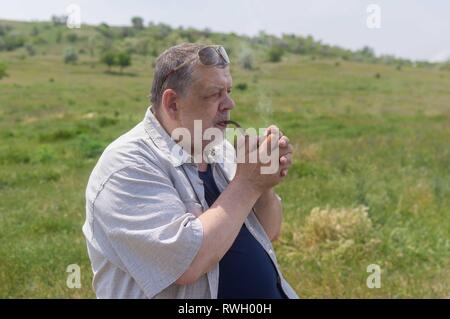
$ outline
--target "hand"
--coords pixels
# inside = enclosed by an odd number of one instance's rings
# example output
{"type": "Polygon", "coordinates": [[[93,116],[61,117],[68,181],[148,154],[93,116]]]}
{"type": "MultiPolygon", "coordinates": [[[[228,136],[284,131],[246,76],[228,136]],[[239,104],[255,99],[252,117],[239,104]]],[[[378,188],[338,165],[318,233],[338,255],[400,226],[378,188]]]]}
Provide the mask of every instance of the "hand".
{"type": "Polygon", "coordinates": [[[260,193],[269,190],[278,184],[282,179],[279,168],[280,167],[279,163],[274,163],[273,160],[279,160],[279,140],[278,132],[274,133],[267,131],[264,136],[248,136],[248,135],[239,137],[237,143],[237,169],[235,177],[236,181],[245,184],[260,193]],[[274,169],[267,170],[267,168],[272,168],[270,163],[275,164],[274,169]],[[275,155],[276,159],[273,159],[273,155],[275,155]],[[269,163],[265,162],[269,159],[269,163]],[[270,167],[266,167],[268,163],[270,167]]]}
{"type": "Polygon", "coordinates": [[[278,142],[279,150],[279,159],[280,169],[279,167],[280,176],[283,177],[287,176],[288,170],[292,163],[292,157],[293,147],[289,142],[289,138],[283,134],[281,130],[275,125],[270,125],[266,130],[266,134],[271,133],[275,134],[278,132],[280,137],[278,142]]]}

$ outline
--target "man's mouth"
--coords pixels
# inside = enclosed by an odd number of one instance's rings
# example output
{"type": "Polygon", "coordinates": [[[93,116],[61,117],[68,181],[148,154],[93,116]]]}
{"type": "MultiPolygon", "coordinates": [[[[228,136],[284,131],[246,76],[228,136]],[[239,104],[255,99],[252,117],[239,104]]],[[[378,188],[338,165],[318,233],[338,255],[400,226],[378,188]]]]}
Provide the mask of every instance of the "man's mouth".
{"type": "Polygon", "coordinates": [[[228,120],[226,120],[222,121],[216,122],[215,126],[220,127],[218,128],[223,128],[223,129],[227,127],[228,123],[228,120]]]}

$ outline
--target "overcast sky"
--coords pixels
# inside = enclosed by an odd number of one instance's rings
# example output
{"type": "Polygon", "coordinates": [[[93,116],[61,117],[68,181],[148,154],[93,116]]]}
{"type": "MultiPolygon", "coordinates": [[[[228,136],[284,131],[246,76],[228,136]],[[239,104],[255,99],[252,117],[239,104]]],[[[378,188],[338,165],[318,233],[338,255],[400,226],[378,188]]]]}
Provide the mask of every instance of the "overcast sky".
{"type": "Polygon", "coordinates": [[[24,1],[20,0],[0,0],[0,19],[27,20],[49,20],[52,14],[64,14],[68,4],[74,3],[80,6],[82,23],[96,24],[103,22],[113,25],[129,25],[131,16],[142,16],[145,21],[164,22],[176,27],[180,26],[202,28],[207,27],[214,31],[235,32],[239,34],[256,35],[261,29],[271,34],[293,33],[299,35],[310,35],[327,43],[353,49],[358,49],[365,45],[372,46],[377,54],[390,54],[417,60],[443,60],[450,59],[450,1],[438,0],[386,0],[382,1],[350,0],[271,0],[229,0],[225,1],[175,0],[79,0],[72,1],[54,0],[24,1]],[[380,15],[380,28],[367,28],[367,18],[374,12],[367,12],[368,4],[377,4],[381,10],[380,15]]]}

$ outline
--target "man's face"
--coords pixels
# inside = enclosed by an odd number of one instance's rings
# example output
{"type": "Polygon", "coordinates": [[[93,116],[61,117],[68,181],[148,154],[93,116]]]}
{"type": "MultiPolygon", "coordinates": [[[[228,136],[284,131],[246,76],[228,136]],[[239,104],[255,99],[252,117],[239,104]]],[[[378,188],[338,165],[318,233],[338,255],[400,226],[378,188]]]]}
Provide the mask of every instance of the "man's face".
{"type": "Polygon", "coordinates": [[[232,80],[229,68],[207,67],[200,65],[195,70],[193,74],[193,81],[191,85],[187,90],[185,95],[179,101],[180,108],[179,119],[179,125],[188,129],[191,133],[192,139],[194,132],[194,120],[202,120],[202,125],[203,133],[206,129],[214,127],[220,129],[223,133],[227,126],[222,122],[230,119],[230,111],[236,105],[230,96],[232,84],[232,80]]]}

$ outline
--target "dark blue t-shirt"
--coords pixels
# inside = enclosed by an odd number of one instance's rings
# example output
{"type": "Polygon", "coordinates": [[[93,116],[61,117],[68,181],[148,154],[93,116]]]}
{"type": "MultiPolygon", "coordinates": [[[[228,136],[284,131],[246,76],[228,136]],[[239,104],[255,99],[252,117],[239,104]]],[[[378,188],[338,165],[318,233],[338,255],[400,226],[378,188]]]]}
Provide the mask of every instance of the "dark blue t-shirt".
{"type": "MultiPolygon", "coordinates": [[[[276,299],[287,298],[281,288],[280,280],[275,267],[272,261],[262,246],[252,235],[244,223],[236,239],[231,247],[221,260],[219,264],[219,276],[218,299],[245,298],[257,298],[276,299]]],[[[219,196],[220,192],[215,183],[210,165],[209,164],[206,172],[199,172],[200,177],[204,183],[205,199],[210,207],[214,203],[219,196]]]]}

